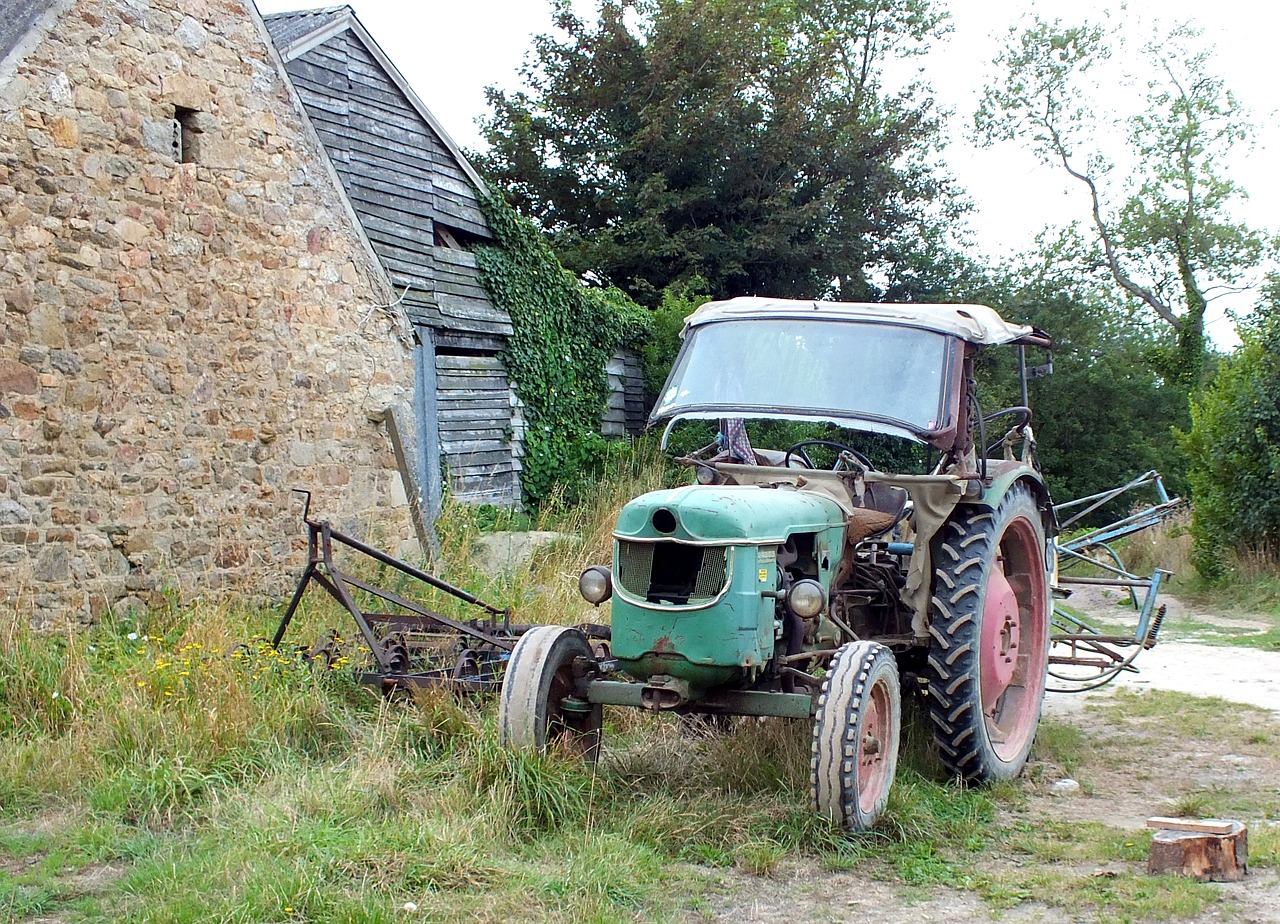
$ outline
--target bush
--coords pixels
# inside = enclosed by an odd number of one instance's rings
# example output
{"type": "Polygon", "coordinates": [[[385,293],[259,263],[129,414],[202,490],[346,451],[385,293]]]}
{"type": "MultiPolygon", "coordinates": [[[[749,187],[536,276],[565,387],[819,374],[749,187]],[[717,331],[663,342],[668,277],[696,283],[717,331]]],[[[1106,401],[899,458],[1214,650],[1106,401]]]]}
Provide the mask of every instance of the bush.
{"type": "Polygon", "coordinates": [[[1274,278],[1263,302],[1241,330],[1242,344],[1222,365],[1216,377],[1198,398],[1192,400],[1190,432],[1177,434],[1191,461],[1189,476],[1195,505],[1193,516],[1194,563],[1203,576],[1211,580],[1223,577],[1228,549],[1274,555],[1280,547],[1280,278],[1274,278]]]}

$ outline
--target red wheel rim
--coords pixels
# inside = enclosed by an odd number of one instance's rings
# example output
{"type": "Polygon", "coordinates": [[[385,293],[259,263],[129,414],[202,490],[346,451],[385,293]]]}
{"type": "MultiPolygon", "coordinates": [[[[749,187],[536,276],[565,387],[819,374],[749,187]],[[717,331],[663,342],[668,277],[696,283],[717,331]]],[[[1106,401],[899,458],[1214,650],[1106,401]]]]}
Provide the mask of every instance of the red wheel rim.
{"type": "Polygon", "coordinates": [[[1044,641],[1047,624],[1047,588],[1042,545],[1037,530],[1029,520],[1020,517],[1009,524],[1001,538],[986,591],[980,646],[980,691],[985,724],[991,746],[998,758],[1006,762],[1020,758],[1036,727],[1043,693],[1047,651],[1044,641]]]}
{"type": "Polygon", "coordinates": [[[891,782],[888,768],[890,749],[895,745],[892,741],[891,702],[888,688],[884,680],[879,680],[873,685],[864,707],[862,729],[857,751],[859,807],[863,813],[874,814],[880,808],[884,794],[891,782]]]}

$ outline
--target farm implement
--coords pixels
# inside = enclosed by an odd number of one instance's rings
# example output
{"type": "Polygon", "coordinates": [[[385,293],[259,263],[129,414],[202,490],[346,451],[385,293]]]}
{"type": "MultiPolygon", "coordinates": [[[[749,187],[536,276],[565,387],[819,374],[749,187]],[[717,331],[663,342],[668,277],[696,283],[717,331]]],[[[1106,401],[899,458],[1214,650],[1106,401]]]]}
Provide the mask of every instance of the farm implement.
{"type": "Polygon", "coordinates": [[[1133,512],[1105,526],[1095,528],[1056,543],[1059,571],[1057,585],[1064,602],[1074,588],[1097,587],[1121,592],[1138,614],[1133,633],[1106,633],[1090,625],[1063,603],[1054,606],[1048,692],[1083,692],[1104,686],[1124,672],[1136,672],[1134,662],[1141,652],[1154,646],[1165,614],[1166,606],[1157,604],[1160,587],[1172,574],[1158,567],[1149,575],[1140,575],[1128,570],[1113,543],[1162,523],[1180,509],[1181,499],[1169,497],[1159,473],[1152,470],[1119,487],[1055,506],[1055,512],[1065,530],[1101,507],[1131,492],[1155,494],[1155,503],[1140,503],[1133,512]],[[1081,570],[1095,571],[1095,576],[1078,576],[1081,570]]]}
{"type": "MultiPolygon", "coordinates": [[[[355,631],[350,639],[335,628],[314,644],[298,649],[301,655],[324,669],[344,658],[356,664],[357,681],[386,691],[431,687],[471,693],[492,693],[500,689],[506,662],[519,639],[531,627],[512,624],[509,610],[494,606],[449,583],[310,516],[311,492],[298,490],[306,499],[302,519],[308,531],[308,562],[270,643],[278,651],[304,597],[313,585],[337,602],[351,616],[355,631]],[[356,575],[379,572],[413,588],[414,592],[437,592],[483,614],[470,619],[452,618],[408,598],[409,589],[393,590],[356,575]],[[343,561],[335,560],[335,549],[343,561]]],[[[608,637],[608,627],[586,626],[582,629],[592,637],[608,637]]]]}

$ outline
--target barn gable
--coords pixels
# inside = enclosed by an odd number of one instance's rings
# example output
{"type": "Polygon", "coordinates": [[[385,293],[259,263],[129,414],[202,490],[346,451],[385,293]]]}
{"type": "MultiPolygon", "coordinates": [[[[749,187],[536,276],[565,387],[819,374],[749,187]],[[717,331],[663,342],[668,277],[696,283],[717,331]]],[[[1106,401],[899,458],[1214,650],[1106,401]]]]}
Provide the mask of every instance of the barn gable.
{"type": "MultiPolygon", "coordinates": [[[[512,329],[509,317],[491,303],[480,281],[471,246],[493,240],[478,201],[484,184],[464,155],[358,20],[350,6],[265,16],[267,26],[286,64],[286,70],[340,178],[349,200],[420,338],[418,418],[429,438],[419,448],[418,462],[428,487],[440,468],[435,431],[454,494],[463,500],[507,504],[518,501],[522,419],[499,355],[512,329]]],[[[437,485],[427,502],[433,508],[439,495],[437,485]]]]}

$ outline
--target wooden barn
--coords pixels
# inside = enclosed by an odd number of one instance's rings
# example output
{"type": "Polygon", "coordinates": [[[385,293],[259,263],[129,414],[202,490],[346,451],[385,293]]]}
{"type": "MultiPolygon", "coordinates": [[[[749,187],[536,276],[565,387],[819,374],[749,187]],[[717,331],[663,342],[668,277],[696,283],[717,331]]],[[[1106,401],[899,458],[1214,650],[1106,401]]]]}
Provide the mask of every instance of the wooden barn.
{"type": "Polygon", "coordinates": [[[449,136],[347,6],[264,16],[265,22],[306,111],[338,175],[362,228],[395,290],[414,329],[416,344],[415,420],[411,430],[421,434],[413,454],[429,510],[435,507],[440,495],[440,471],[447,470],[452,495],[470,502],[510,505],[519,501],[523,420],[499,356],[512,329],[509,317],[490,302],[479,280],[472,247],[493,239],[477,201],[484,183],[449,136]]]}

